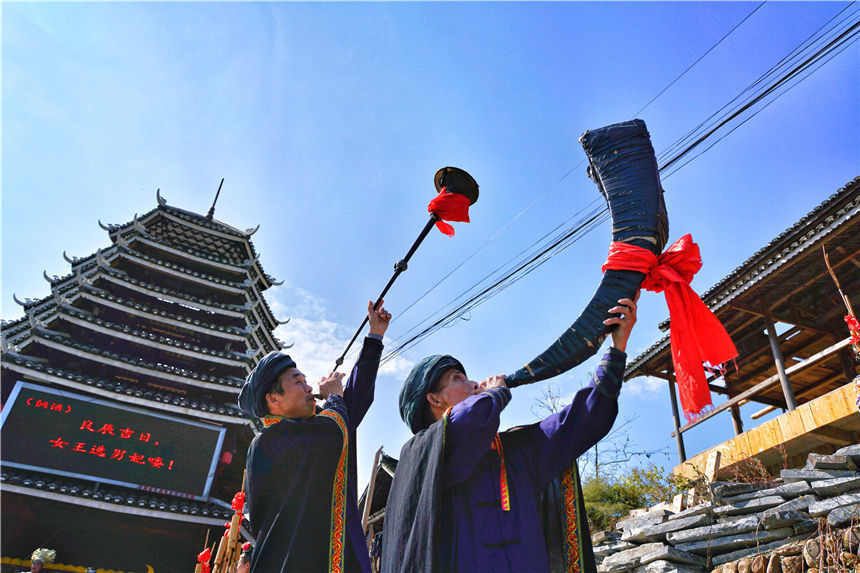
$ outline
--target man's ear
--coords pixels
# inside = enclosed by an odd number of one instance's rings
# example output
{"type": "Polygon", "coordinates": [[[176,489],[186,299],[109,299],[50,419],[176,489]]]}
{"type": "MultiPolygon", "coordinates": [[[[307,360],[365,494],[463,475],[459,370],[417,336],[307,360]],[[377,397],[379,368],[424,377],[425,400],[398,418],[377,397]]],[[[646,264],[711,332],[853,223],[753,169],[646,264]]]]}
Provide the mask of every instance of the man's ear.
{"type": "Polygon", "coordinates": [[[277,402],[278,398],[276,394],[274,393],[267,393],[265,397],[267,404],[274,404],[277,402]]]}
{"type": "Polygon", "coordinates": [[[428,393],[426,396],[427,401],[433,406],[438,407],[442,407],[443,404],[436,393],[428,393]]]}

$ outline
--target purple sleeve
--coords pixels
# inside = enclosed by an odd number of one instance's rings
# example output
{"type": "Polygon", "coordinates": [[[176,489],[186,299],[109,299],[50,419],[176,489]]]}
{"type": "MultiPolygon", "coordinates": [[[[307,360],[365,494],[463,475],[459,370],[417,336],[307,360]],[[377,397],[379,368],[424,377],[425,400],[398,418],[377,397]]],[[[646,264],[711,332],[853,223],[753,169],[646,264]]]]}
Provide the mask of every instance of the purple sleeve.
{"type": "Polygon", "coordinates": [[[614,348],[610,348],[597,367],[591,383],[576,394],[572,402],[559,412],[551,415],[534,426],[535,470],[536,490],[541,490],[572,465],[576,458],[588,450],[610,431],[618,412],[617,398],[621,387],[626,358],[626,354],[614,348]]]}
{"type": "Polygon", "coordinates": [[[373,402],[376,378],[383,347],[382,341],[378,338],[373,336],[367,336],[364,341],[362,349],[346,383],[343,396],[349,416],[348,426],[351,431],[355,431],[373,402]]]}
{"type": "Polygon", "coordinates": [[[457,484],[468,478],[483,455],[488,451],[499,428],[500,414],[511,398],[511,391],[505,387],[497,387],[468,398],[453,407],[449,413],[445,435],[444,458],[442,469],[442,487],[446,488],[457,484]]]}

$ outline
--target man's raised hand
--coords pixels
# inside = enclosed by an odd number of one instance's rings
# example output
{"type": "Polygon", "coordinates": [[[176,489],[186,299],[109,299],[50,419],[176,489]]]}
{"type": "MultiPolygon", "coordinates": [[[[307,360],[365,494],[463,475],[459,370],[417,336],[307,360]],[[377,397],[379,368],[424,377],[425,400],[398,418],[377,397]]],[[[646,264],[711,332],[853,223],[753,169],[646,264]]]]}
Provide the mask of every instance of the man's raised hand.
{"type": "Polygon", "coordinates": [[[626,345],[632,329],[636,321],[637,303],[641,291],[637,291],[633,300],[626,298],[618,300],[619,305],[609,309],[609,313],[621,313],[621,317],[614,317],[604,320],[602,324],[609,325],[619,325],[611,332],[612,342],[612,346],[621,351],[626,353],[626,345]]]}
{"type": "Polygon", "coordinates": [[[383,336],[389,325],[391,318],[391,314],[382,306],[385,301],[380,299],[379,308],[375,310],[373,308],[373,304],[370,300],[368,303],[368,316],[370,327],[369,333],[377,335],[383,336]]]}
{"type": "Polygon", "coordinates": [[[322,379],[319,383],[319,393],[322,397],[324,399],[333,394],[339,396],[343,396],[343,378],[345,377],[345,373],[339,372],[332,372],[322,378],[322,379]]]}
{"type": "Polygon", "coordinates": [[[506,387],[505,380],[505,375],[495,375],[487,378],[479,383],[481,391],[485,391],[495,387],[506,387]]]}

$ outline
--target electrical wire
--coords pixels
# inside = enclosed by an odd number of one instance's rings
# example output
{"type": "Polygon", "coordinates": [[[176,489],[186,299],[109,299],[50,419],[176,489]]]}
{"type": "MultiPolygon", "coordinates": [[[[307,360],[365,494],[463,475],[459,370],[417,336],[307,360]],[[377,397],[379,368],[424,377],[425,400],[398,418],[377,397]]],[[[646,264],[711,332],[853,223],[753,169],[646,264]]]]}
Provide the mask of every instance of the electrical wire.
{"type": "MultiPolygon", "coordinates": [[[[771,96],[770,100],[719,137],[698,153],[664,174],[664,179],[669,177],[711,148],[811,75],[856,41],[859,25],[853,12],[822,34],[821,31],[855,3],[853,1],[729,102],[659,155],[666,160],[659,169],[662,173],[702,144],[729,123],[771,96]],[[814,45],[823,42],[825,44],[774,81],[766,84],[767,79],[804,56],[814,45]],[[752,89],[764,84],[760,90],[719,117],[713,119],[752,89]],[[851,23],[845,30],[839,30],[846,22],[851,23]]],[[[382,363],[386,363],[440,329],[453,324],[473,309],[528,275],[608,219],[608,207],[592,209],[567,228],[559,229],[594,204],[596,200],[560,224],[480,280],[446,305],[399,336],[394,342],[405,339],[382,358],[382,363]],[[489,286],[480,287],[490,281],[489,286]]],[[[484,244],[407,307],[411,308],[496,238],[584,162],[580,162],[543,193],[484,244]]],[[[763,2],[714,45],[713,49],[762,6],[763,2]]],[[[691,66],[654,98],[658,97],[689,70],[691,66]]]]}

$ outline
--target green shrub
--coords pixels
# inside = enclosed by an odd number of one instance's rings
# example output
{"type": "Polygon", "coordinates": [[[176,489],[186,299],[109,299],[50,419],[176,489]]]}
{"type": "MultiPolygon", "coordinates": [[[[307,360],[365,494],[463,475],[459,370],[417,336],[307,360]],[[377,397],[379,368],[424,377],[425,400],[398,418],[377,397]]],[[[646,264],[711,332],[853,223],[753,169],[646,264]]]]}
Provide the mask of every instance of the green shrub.
{"type": "Polygon", "coordinates": [[[653,465],[647,469],[635,468],[613,480],[600,477],[589,477],[583,484],[583,495],[590,527],[594,531],[604,530],[613,526],[615,522],[627,515],[633,509],[650,507],[662,502],[671,502],[674,496],[692,487],[692,483],[685,478],[668,473],[663,468],[653,465]]]}

